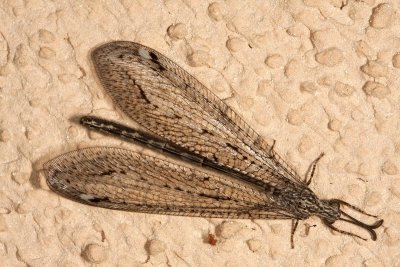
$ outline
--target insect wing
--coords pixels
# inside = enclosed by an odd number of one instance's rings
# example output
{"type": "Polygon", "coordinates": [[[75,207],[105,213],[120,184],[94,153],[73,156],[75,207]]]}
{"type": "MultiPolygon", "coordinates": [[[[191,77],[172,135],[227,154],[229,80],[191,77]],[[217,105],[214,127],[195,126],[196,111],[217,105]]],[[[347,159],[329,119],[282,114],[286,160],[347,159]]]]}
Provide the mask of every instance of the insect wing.
{"type": "Polygon", "coordinates": [[[217,163],[236,170],[271,185],[282,184],[289,180],[301,186],[306,186],[296,172],[279,157],[260,135],[255,132],[229,107],[192,76],[173,62],[155,50],[133,42],[118,41],[102,45],[93,51],[92,58],[99,78],[104,87],[122,111],[134,120],[152,132],[217,163]]]}
{"type": "Polygon", "coordinates": [[[49,187],[54,191],[63,196],[82,203],[105,208],[147,213],[209,217],[234,218],[266,218],[289,219],[290,215],[269,206],[270,198],[262,191],[252,185],[228,177],[220,176],[175,164],[165,160],[123,149],[108,147],[94,147],[74,151],[61,155],[48,162],[44,166],[49,187]]]}

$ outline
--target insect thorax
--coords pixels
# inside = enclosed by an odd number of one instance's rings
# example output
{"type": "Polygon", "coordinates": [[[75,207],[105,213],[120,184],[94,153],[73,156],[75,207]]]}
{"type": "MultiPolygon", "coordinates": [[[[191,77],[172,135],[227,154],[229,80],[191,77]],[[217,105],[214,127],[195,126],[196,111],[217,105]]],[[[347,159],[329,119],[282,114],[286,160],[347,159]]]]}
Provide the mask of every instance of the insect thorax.
{"type": "Polygon", "coordinates": [[[272,196],[277,203],[284,209],[291,212],[295,218],[300,219],[306,219],[311,216],[315,215],[328,222],[333,222],[337,220],[340,216],[339,204],[329,200],[320,200],[310,189],[305,187],[301,188],[297,186],[286,185],[285,187],[281,188],[273,188],[272,196]]]}

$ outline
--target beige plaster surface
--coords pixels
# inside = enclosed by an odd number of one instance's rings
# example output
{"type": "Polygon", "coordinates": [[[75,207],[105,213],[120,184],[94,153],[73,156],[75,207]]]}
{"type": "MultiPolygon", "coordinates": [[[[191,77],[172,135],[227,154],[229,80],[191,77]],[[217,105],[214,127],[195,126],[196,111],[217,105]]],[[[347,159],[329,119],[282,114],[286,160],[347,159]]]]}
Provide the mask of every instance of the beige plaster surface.
{"type": "MultiPolygon", "coordinates": [[[[217,1],[171,0],[159,1],[137,0],[67,1],[51,0],[1,0],[0,5],[0,266],[303,266],[400,266],[400,1],[356,0],[217,1]],[[295,249],[290,249],[290,221],[230,220],[137,214],[90,207],[60,197],[48,189],[42,169],[44,162],[61,153],[83,147],[99,145],[133,147],[112,138],[92,133],[71,121],[74,116],[94,114],[133,125],[126,116],[117,111],[97,81],[89,57],[92,48],[112,40],[136,41],[160,51],[195,76],[241,115],[254,129],[268,140],[276,140],[275,149],[303,175],[312,160],[325,151],[311,188],[320,198],[341,198],[385,219],[383,227],[378,228],[378,241],[364,241],[332,232],[315,217],[301,222],[295,237],[295,249]]],[[[365,216],[354,214],[366,222],[373,222],[365,216]]],[[[354,230],[369,239],[367,232],[354,230]]]]}

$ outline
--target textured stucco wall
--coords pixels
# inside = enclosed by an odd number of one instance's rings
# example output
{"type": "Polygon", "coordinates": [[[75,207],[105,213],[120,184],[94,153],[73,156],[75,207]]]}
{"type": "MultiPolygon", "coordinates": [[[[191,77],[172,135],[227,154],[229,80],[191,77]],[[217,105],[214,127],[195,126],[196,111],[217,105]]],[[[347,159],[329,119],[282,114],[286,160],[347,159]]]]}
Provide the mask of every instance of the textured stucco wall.
{"type": "MultiPolygon", "coordinates": [[[[400,12],[399,1],[355,0],[219,1],[180,1],[114,0],[94,1],[0,0],[0,266],[88,266],[95,263],[103,266],[400,266],[400,49],[400,12]],[[235,221],[136,214],[89,207],[61,198],[49,190],[41,170],[43,163],[60,153],[87,146],[108,145],[134,148],[117,140],[89,132],[71,121],[72,117],[91,113],[135,125],[116,110],[96,79],[88,55],[92,48],[111,40],[130,40],[145,44],[168,56],[196,77],[233,108],[258,132],[269,140],[276,139],[275,149],[303,175],[309,165],[321,152],[325,152],[311,187],[321,198],[341,198],[385,219],[384,226],[378,230],[378,240],[366,242],[331,232],[315,217],[300,223],[295,239],[295,250],[289,249],[290,221],[239,220],[235,221]],[[213,246],[206,240],[209,233],[216,234],[217,244],[213,246]]],[[[359,234],[369,238],[366,232],[359,234]]]]}

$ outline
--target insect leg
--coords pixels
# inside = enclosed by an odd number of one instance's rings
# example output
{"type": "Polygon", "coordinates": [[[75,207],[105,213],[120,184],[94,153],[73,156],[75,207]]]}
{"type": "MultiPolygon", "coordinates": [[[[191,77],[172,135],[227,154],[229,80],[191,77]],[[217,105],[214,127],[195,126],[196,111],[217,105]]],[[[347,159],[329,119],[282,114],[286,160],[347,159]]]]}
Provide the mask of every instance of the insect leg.
{"type": "Polygon", "coordinates": [[[304,181],[306,185],[309,185],[311,182],[315,172],[316,167],[318,162],[324,155],[324,153],[321,153],[310,165],[305,176],[305,177],[304,181]]]}
{"type": "Polygon", "coordinates": [[[272,144],[269,150],[269,153],[272,155],[274,152],[274,147],[276,143],[276,140],[274,139],[272,144]]]}
{"type": "Polygon", "coordinates": [[[292,219],[291,237],[291,247],[293,250],[294,246],[294,236],[296,229],[297,229],[299,220],[297,219],[292,219]]]}

